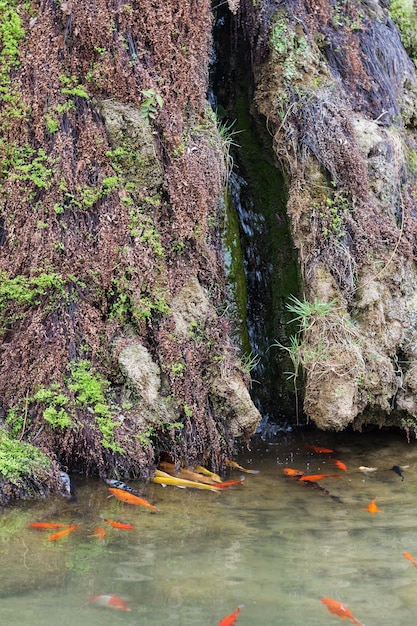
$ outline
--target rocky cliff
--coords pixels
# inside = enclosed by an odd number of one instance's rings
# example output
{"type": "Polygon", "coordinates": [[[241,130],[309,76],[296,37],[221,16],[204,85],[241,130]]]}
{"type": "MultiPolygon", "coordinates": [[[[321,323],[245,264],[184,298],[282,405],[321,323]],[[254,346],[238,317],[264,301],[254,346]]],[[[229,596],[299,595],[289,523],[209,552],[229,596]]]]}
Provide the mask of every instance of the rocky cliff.
{"type": "Polygon", "coordinates": [[[251,435],[260,417],[248,394],[248,377],[241,365],[238,345],[232,344],[226,308],[222,244],[222,199],[227,175],[228,147],[207,101],[212,12],[207,0],[136,1],[125,3],[102,0],[91,2],[6,0],[0,3],[0,62],[2,79],[0,122],[0,213],[1,217],[0,296],[1,338],[0,396],[2,405],[1,453],[2,503],[11,497],[58,487],[58,469],[103,476],[147,476],[163,452],[185,463],[206,463],[219,470],[232,453],[234,437],[251,435]]]}
{"type": "Polygon", "coordinates": [[[320,428],[341,430],[350,424],[360,428],[364,423],[395,424],[415,432],[417,423],[416,376],[416,158],[417,91],[415,53],[416,12],[411,2],[331,2],[306,0],[302,2],[269,2],[256,7],[249,1],[241,2],[241,26],[252,46],[255,109],[271,134],[277,161],[286,173],[289,194],[288,211],[301,267],[304,295],[289,304],[300,328],[288,350],[300,378],[303,372],[304,411],[320,428]]]}

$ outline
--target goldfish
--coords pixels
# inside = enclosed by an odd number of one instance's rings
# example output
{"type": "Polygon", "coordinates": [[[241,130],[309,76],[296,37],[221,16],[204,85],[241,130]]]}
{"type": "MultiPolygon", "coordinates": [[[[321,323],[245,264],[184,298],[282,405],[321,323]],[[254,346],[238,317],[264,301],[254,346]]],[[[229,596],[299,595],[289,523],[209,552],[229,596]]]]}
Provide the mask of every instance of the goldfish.
{"type": "Polygon", "coordinates": [[[131,610],[122,599],[117,596],[113,595],[101,594],[103,595],[96,595],[90,598],[89,602],[97,606],[114,609],[126,611],[130,611],[131,610]]]}
{"type": "Polygon", "coordinates": [[[407,552],[403,552],[403,556],[407,559],[413,564],[415,568],[417,568],[417,564],[414,559],[412,555],[411,554],[407,552]]]}
{"type": "Polygon", "coordinates": [[[243,484],[243,483],[245,479],[246,478],[242,477],[238,480],[235,480],[219,483],[216,484],[216,487],[219,489],[227,488],[234,485],[243,484]]]}
{"type": "Polygon", "coordinates": [[[73,524],[62,530],[60,531],[48,536],[46,541],[54,541],[68,535],[75,530],[78,529],[78,525],[74,524],[73,524]]]}
{"type": "Polygon", "coordinates": [[[328,598],[322,598],[321,600],[326,606],[329,612],[336,615],[342,619],[350,619],[357,626],[362,626],[360,622],[355,618],[346,606],[339,602],[335,600],[328,598]]]}
{"type": "Polygon", "coordinates": [[[336,459],[332,459],[332,462],[340,469],[344,471],[347,471],[347,467],[346,464],[341,461],[336,459]]]}
{"type": "Polygon", "coordinates": [[[294,477],[298,478],[304,475],[304,474],[302,471],[290,468],[285,468],[284,467],[283,472],[285,475],[294,477]]]}
{"type": "Polygon", "coordinates": [[[327,454],[331,454],[335,451],[334,450],[326,448],[313,445],[306,445],[307,449],[314,451],[312,452],[327,454]]]}
{"type": "Polygon", "coordinates": [[[93,535],[100,541],[104,541],[106,536],[106,530],[100,527],[95,527],[93,530],[93,535]]]}
{"type": "Polygon", "coordinates": [[[158,511],[157,507],[156,507],[151,504],[145,499],[137,496],[133,494],[117,488],[108,488],[112,496],[114,496],[119,500],[126,503],[134,505],[140,505],[148,508],[154,511],[158,511]]]}
{"type": "Polygon", "coordinates": [[[300,477],[299,481],[310,481],[315,482],[324,478],[331,477],[336,478],[340,478],[340,475],[336,474],[324,473],[322,474],[308,475],[304,475],[300,477]]]}
{"type": "Polygon", "coordinates": [[[225,617],[219,621],[218,626],[234,626],[236,623],[237,617],[243,605],[239,605],[233,613],[225,617]]]}
{"type": "Polygon", "coordinates": [[[237,469],[246,473],[253,474],[258,474],[259,470],[248,469],[243,467],[234,461],[230,460],[231,459],[226,458],[226,466],[227,466],[233,469],[237,469]]]}
{"type": "Polygon", "coordinates": [[[187,487],[201,489],[216,491],[220,491],[217,484],[210,485],[184,479],[174,477],[166,473],[159,470],[155,470],[155,474],[152,480],[155,483],[163,485],[163,486],[170,485],[176,486],[180,488],[185,488],[187,487]]]}
{"type": "Polygon", "coordinates": [[[378,468],[374,467],[363,466],[359,466],[358,470],[359,469],[362,472],[366,474],[372,472],[377,471],[378,468]]]}
{"type": "Polygon", "coordinates": [[[115,521],[102,517],[102,520],[107,523],[113,528],[129,530],[134,529],[134,525],[115,521]]]}
{"type": "Polygon", "coordinates": [[[221,477],[216,474],[210,471],[204,467],[202,466],[197,466],[195,469],[196,472],[199,473],[209,476],[215,481],[213,482],[222,482],[221,477]]]}
{"type": "Polygon", "coordinates": [[[362,508],[362,510],[369,511],[369,513],[374,514],[378,512],[382,512],[382,510],[378,508],[378,507],[376,504],[376,498],[369,503],[368,507],[364,508],[362,508]]]}
{"type": "Polygon", "coordinates": [[[183,468],[175,469],[175,464],[163,461],[159,465],[159,469],[177,478],[200,482],[206,484],[215,484],[222,481],[216,481],[211,475],[206,475],[183,468]]]}
{"type": "Polygon", "coordinates": [[[50,529],[65,528],[69,526],[68,524],[53,523],[47,522],[40,522],[38,523],[32,523],[28,524],[29,527],[41,529],[50,529]]]}

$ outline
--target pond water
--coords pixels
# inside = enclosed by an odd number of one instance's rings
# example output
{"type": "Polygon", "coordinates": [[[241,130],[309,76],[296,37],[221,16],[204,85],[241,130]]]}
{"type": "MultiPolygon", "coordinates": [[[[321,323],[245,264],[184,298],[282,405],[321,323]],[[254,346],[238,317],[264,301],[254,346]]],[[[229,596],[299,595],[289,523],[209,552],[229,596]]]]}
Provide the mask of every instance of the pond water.
{"type": "MultiPolygon", "coordinates": [[[[72,504],[56,496],[37,503],[25,503],[2,511],[0,530],[2,562],[0,578],[0,624],[26,626],[90,626],[125,625],[216,626],[221,618],[233,612],[238,605],[243,605],[236,624],[240,625],[322,626],[340,623],[340,618],[329,613],[320,598],[329,597],[345,604],[360,623],[369,626],[414,626],[417,606],[417,569],[401,554],[406,551],[417,559],[417,444],[400,433],[376,430],[368,433],[324,433],[301,430],[273,440],[255,440],[251,451],[244,449],[236,460],[245,467],[259,470],[259,474],[246,474],[244,484],[219,493],[130,483],[161,510],[156,513],[109,498],[106,484],[95,480],[78,481],[77,501],[72,504]],[[51,532],[29,528],[27,523],[45,521],[77,524],[79,528],[68,536],[54,542],[46,539],[51,532]],[[325,478],[318,483],[331,494],[284,475],[285,466],[309,473],[337,473],[341,478],[325,478]],[[90,603],[91,596],[110,593],[122,598],[130,608],[129,612],[103,608],[90,603]],[[105,524],[100,516],[135,525],[133,530],[116,530],[105,524]],[[312,452],[306,444],[328,447],[336,451],[332,455],[312,452]],[[97,524],[108,529],[103,543],[92,533],[97,524]],[[371,514],[365,508],[373,498],[382,512],[371,514]],[[394,464],[404,467],[404,480],[391,469],[394,464]],[[332,459],[341,459],[347,466],[347,472],[336,467],[332,459]],[[364,475],[358,466],[376,466],[377,470],[364,475]]],[[[239,478],[240,471],[230,470],[227,479],[239,478]]]]}

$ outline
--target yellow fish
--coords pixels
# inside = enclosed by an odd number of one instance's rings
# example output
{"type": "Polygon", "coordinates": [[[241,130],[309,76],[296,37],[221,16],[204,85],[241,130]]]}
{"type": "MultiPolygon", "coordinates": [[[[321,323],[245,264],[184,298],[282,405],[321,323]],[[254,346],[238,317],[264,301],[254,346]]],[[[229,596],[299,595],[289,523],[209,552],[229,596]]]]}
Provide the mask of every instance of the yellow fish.
{"type": "Polygon", "coordinates": [[[259,470],[246,469],[234,461],[230,460],[231,459],[226,458],[226,466],[251,474],[258,474],[259,470]]]}
{"type": "Polygon", "coordinates": [[[195,469],[196,472],[202,474],[209,476],[213,479],[214,482],[222,482],[222,479],[216,474],[210,471],[202,466],[197,466],[195,469]]]}
{"type": "Polygon", "coordinates": [[[220,491],[215,485],[211,485],[205,484],[198,482],[180,478],[173,477],[171,475],[156,469],[154,476],[151,480],[155,483],[160,484],[164,486],[169,485],[176,486],[182,488],[192,488],[210,490],[218,492],[220,491]]]}
{"type": "Polygon", "coordinates": [[[163,461],[159,463],[159,469],[175,477],[207,484],[214,484],[216,481],[210,476],[205,476],[200,473],[195,472],[181,467],[177,470],[175,468],[175,464],[163,461]]]}

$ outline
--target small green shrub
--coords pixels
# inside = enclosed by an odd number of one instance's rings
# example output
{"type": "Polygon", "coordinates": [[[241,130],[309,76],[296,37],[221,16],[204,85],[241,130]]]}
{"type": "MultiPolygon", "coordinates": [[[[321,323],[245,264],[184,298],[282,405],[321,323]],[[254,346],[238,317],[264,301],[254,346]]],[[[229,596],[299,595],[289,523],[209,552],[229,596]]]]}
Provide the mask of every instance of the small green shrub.
{"type": "Polygon", "coordinates": [[[157,109],[163,107],[163,98],[156,92],[154,88],[152,88],[145,90],[140,90],[145,99],[141,104],[141,116],[145,119],[150,120],[154,120],[156,116],[157,109]]]}

